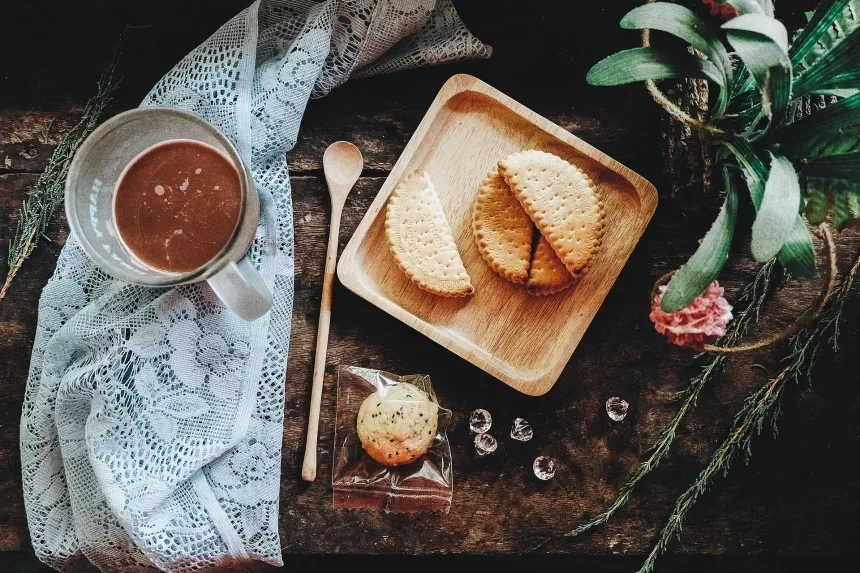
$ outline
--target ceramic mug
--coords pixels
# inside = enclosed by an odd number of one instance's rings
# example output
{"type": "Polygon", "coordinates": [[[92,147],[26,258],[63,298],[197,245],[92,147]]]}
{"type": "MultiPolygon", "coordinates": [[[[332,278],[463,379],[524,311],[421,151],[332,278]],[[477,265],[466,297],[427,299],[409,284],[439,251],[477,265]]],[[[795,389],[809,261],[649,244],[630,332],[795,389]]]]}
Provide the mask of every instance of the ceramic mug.
{"type": "Polygon", "coordinates": [[[97,266],[110,275],[128,282],[155,287],[166,287],[206,280],[217,295],[235,314],[246,320],[253,320],[265,314],[272,307],[272,297],[262,277],[245,256],[254,238],[259,219],[259,199],[251,173],[230,141],[216,128],[204,120],[190,113],[172,108],[146,107],[128,111],[112,117],[96,129],[82,144],[71,162],[65,190],[65,206],[70,229],[84,250],[97,266]],[[231,160],[240,174],[241,202],[239,218],[230,238],[218,254],[202,266],[190,272],[172,272],[150,267],[134,256],[121,240],[115,224],[113,205],[117,184],[126,167],[145,150],[169,140],[194,140],[213,147],[231,160]]]}

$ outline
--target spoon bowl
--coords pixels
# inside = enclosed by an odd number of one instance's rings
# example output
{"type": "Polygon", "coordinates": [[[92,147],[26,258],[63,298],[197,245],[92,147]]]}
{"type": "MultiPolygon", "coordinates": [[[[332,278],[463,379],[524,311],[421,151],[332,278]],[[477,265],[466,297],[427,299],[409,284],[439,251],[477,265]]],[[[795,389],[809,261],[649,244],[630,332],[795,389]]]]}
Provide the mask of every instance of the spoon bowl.
{"type": "Polygon", "coordinates": [[[333,204],[336,196],[342,203],[360,176],[363,166],[363,158],[361,152],[354,144],[344,141],[339,141],[330,145],[326,150],[323,157],[323,167],[333,204]]]}

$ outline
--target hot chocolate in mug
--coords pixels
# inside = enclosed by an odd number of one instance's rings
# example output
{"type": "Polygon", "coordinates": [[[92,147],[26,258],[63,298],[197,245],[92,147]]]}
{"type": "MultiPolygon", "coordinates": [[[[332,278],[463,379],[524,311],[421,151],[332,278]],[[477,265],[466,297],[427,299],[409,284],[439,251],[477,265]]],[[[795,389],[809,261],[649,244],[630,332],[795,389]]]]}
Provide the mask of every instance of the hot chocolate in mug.
{"type": "Polygon", "coordinates": [[[166,287],[206,280],[225,305],[242,318],[251,321],[265,314],[272,306],[272,297],[259,273],[245,256],[254,238],[259,219],[259,200],[251,173],[232,144],[217,128],[191,113],[171,108],[147,107],[121,113],[102,124],[84,141],[71,163],[65,191],[65,207],[71,231],[94,263],[107,273],[125,281],[155,287],[166,287]]]}

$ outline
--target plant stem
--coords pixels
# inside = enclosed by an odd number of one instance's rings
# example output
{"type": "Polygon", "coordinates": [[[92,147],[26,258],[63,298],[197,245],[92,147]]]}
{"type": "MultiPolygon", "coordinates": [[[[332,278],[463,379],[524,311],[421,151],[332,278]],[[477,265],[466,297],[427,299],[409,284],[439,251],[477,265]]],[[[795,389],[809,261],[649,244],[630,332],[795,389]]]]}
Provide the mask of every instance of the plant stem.
{"type": "MultiPolygon", "coordinates": [[[[99,79],[97,92],[86,104],[81,119],[68,133],[56,147],[44,171],[38,179],[35,190],[24,202],[20,210],[16,231],[9,243],[8,266],[7,276],[0,290],[0,302],[6,296],[13,280],[37,245],[39,237],[43,235],[55,211],[62,201],[70,163],[79,146],[97,126],[119,83],[114,77],[120,53],[119,49],[123,38],[122,34],[115,46],[111,61],[99,79]]],[[[42,135],[46,142],[51,122],[42,135]]]]}
{"type": "MultiPolygon", "coordinates": [[[[26,256],[19,256],[15,262],[15,265],[10,268],[7,274],[7,277],[0,291],[0,301],[2,301],[5,297],[11,285],[12,280],[17,274],[26,259],[26,256]]],[[[33,226],[22,247],[20,252],[29,254],[33,249],[33,244],[36,234],[39,229],[38,226],[33,226]]]]}
{"type": "MultiPolygon", "coordinates": [[[[689,410],[694,407],[702,388],[722,370],[726,356],[712,356],[699,373],[679,395],[684,401],[676,414],[649,450],[647,459],[641,463],[635,474],[630,478],[620,490],[615,500],[602,512],[588,521],[574,528],[567,536],[576,536],[608,521],[617,510],[627,503],[638,483],[656,467],[668,451],[676,435],[677,429],[689,410]]],[[[732,345],[742,338],[750,326],[757,322],[762,304],[771,290],[771,281],[775,267],[775,259],[761,266],[754,279],[744,287],[738,302],[743,308],[729,325],[726,335],[715,343],[719,346],[732,345]]]]}
{"type": "Polygon", "coordinates": [[[707,490],[718,475],[726,476],[732,462],[738,459],[748,461],[751,455],[751,440],[763,431],[766,425],[770,427],[775,437],[777,430],[776,424],[780,414],[780,401],[788,381],[800,382],[803,378],[809,380],[822,345],[827,340],[836,351],[843,307],[860,265],[860,252],[854,263],[838,288],[828,300],[825,308],[812,323],[791,338],[787,366],[779,373],[746,399],[744,405],[735,417],[734,426],[693,483],[678,499],[669,518],[662,531],[658,540],[638,573],[651,573],[657,558],[665,551],[671,541],[680,537],[683,523],[690,509],[707,490]]]}

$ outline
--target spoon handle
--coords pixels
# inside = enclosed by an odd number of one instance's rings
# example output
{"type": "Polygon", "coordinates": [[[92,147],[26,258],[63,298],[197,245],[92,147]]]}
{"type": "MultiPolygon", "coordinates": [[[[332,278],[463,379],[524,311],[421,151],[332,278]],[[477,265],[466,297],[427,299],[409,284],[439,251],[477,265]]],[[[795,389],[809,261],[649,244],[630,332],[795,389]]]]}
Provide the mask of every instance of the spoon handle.
{"type": "Polygon", "coordinates": [[[331,311],[333,282],[337,255],[339,231],[342,206],[332,204],[332,210],[324,276],[316,345],[310,408],[307,436],[302,471],[302,477],[305,481],[312,482],[316,478],[317,462],[317,448],[319,421],[322,394],[325,370],[331,311]]]}

